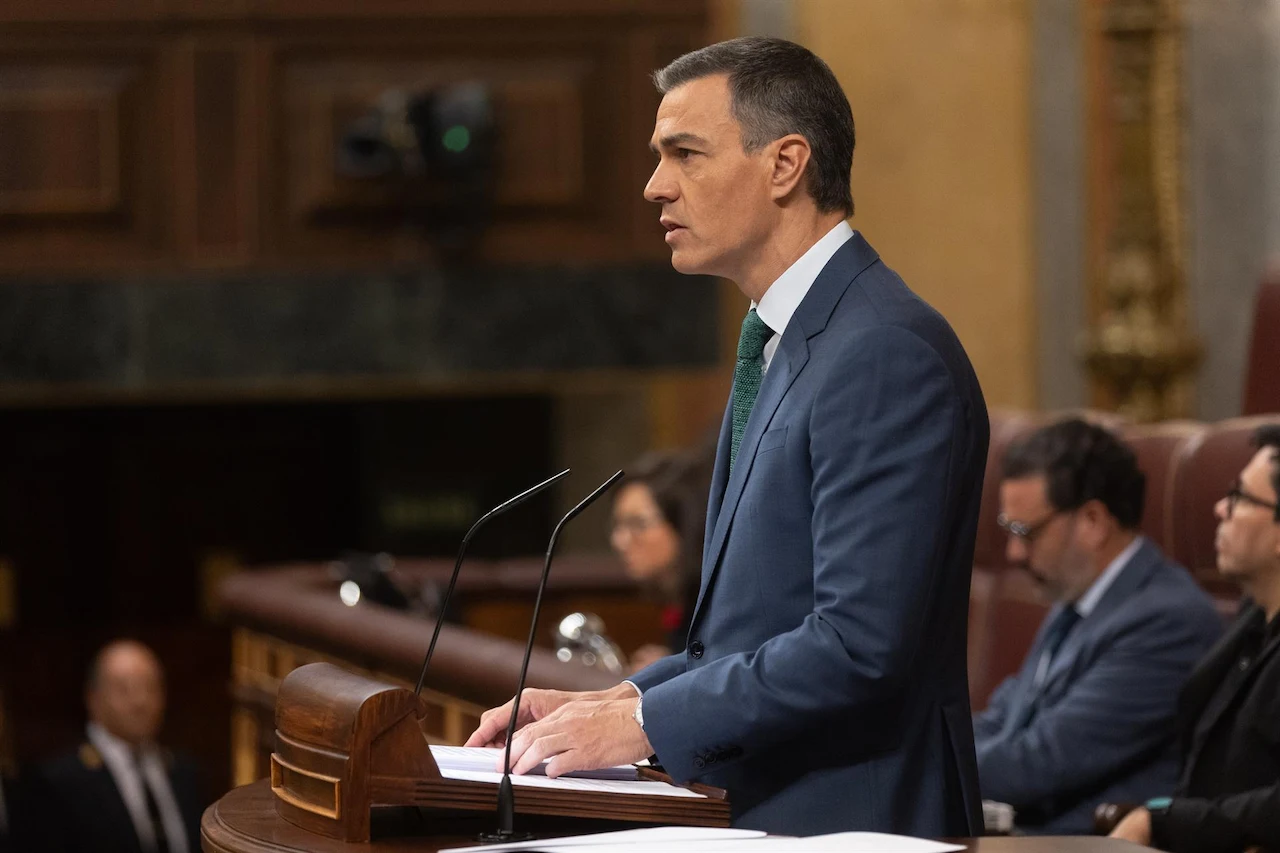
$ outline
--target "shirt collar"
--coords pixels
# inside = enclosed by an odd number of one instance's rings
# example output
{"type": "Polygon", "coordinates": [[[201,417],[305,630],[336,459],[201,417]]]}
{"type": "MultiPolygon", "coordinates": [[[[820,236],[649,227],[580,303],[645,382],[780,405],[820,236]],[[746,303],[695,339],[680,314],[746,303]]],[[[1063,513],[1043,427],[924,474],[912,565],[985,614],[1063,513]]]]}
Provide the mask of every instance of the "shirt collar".
{"type": "Polygon", "coordinates": [[[781,336],[801,302],[818,276],[836,252],[854,233],[847,221],[842,220],[815,243],[770,286],[755,307],[759,316],[777,336],[781,336]]]}
{"type": "Polygon", "coordinates": [[[1074,606],[1082,618],[1089,616],[1122,571],[1145,542],[1145,537],[1140,535],[1136,537],[1121,553],[1117,555],[1083,595],[1076,601],[1074,606]]]}
{"type": "Polygon", "coordinates": [[[91,721],[87,726],[88,739],[103,757],[104,761],[117,762],[132,766],[135,762],[134,755],[145,756],[150,754],[151,750],[149,745],[145,745],[136,751],[129,743],[111,733],[104,726],[91,721]]]}

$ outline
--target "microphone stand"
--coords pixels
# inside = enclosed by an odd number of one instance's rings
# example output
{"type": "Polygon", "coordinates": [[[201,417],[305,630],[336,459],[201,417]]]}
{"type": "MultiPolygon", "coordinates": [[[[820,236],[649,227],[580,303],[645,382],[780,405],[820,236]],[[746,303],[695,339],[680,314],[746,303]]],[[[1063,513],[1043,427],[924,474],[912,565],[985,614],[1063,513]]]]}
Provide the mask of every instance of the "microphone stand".
{"type": "Polygon", "coordinates": [[[520,702],[528,671],[543,597],[557,540],[563,527],[611,488],[624,476],[624,472],[619,470],[598,487],[563,517],[556,526],[550,538],[546,552],[543,571],[537,591],[534,609],[520,673],[519,682],[507,728],[504,759],[504,773],[499,787],[497,809],[498,828],[494,832],[481,834],[480,840],[491,843],[530,840],[533,836],[527,833],[516,833],[513,828],[514,820],[514,795],[511,780],[511,745],[519,713],[520,702]]]}
{"type": "Polygon", "coordinates": [[[479,528],[493,518],[524,502],[558,482],[570,473],[570,469],[566,469],[515,496],[490,510],[477,520],[466,533],[461,543],[452,574],[438,613],[436,623],[415,689],[415,696],[420,695],[424,685],[426,676],[444,621],[448,605],[458,579],[462,563],[470,541],[479,528]]]}

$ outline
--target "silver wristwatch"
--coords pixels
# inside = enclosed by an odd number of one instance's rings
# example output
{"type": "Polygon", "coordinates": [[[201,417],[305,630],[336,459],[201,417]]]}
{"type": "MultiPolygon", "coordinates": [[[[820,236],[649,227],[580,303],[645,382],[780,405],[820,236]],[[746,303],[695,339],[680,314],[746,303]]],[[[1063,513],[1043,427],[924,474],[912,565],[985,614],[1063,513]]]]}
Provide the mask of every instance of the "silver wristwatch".
{"type": "Polygon", "coordinates": [[[643,698],[642,696],[638,698],[632,717],[635,722],[640,726],[643,731],[644,728],[643,712],[642,710],[643,698]]]}

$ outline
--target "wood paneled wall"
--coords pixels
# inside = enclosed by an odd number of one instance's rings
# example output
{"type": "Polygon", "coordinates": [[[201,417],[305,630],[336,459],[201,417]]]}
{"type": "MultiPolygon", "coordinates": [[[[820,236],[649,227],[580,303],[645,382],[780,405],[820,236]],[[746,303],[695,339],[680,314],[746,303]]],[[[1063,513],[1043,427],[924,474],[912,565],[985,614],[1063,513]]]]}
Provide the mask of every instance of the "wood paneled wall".
{"type": "Polygon", "coordinates": [[[396,2],[261,0],[9,1],[0,8],[0,271],[381,263],[429,258],[431,242],[405,218],[400,190],[343,179],[335,170],[336,143],[347,124],[387,90],[463,80],[482,81],[493,91],[501,125],[495,218],[477,259],[496,263],[613,262],[665,256],[654,211],[639,195],[652,163],[646,144],[658,98],[646,74],[703,41],[708,24],[705,4],[654,0],[424,0],[396,2]]]}
{"type": "Polygon", "coordinates": [[[1031,98],[1031,3],[1024,0],[795,0],[799,40],[824,58],[835,71],[851,101],[858,137],[853,167],[854,227],[860,229],[889,265],[951,322],[973,361],[989,405],[1032,408],[1037,404],[1031,98]]]}

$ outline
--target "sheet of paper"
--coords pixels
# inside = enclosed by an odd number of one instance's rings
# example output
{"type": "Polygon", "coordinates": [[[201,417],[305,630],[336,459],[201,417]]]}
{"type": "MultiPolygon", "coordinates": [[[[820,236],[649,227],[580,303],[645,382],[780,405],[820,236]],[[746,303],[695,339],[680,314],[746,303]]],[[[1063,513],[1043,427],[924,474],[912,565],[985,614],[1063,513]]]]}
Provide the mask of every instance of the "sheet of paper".
{"type": "MultiPolygon", "coordinates": [[[[731,839],[742,840],[765,837],[765,833],[756,830],[670,826],[649,828],[502,844],[486,845],[442,850],[438,853],[499,853],[529,849],[542,850],[550,843],[559,848],[583,847],[597,845],[669,844],[675,842],[702,842],[731,839]]],[[[595,853],[595,851],[578,851],[578,853],[595,853]]]]}
{"type": "MultiPolygon", "coordinates": [[[[737,837],[724,835],[686,838],[674,835],[662,840],[662,853],[947,853],[964,850],[963,846],[901,836],[859,832],[849,832],[821,836],[801,837],[737,837]]],[[[545,853],[635,853],[637,841],[610,841],[609,833],[597,837],[601,840],[585,844],[571,838],[551,839],[525,843],[523,849],[545,853]]],[[[485,850],[507,849],[501,846],[485,850]]]]}
{"type": "MultiPolygon", "coordinates": [[[[502,760],[504,750],[498,748],[480,747],[461,747],[433,744],[430,748],[435,759],[443,774],[447,770],[493,772],[502,760]]],[[[570,778],[597,779],[624,781],[635,780],[639,778],[635,765],[620,765],[618,766],[588,771],[579,771],[569,774],[570,778]]],[[[545,775],[546,761],[541,766],[529,772],[538,775],[545,775]]]]}
{"type": "Polygon", "coordinates": [[[760,847],[759,853],[947,853],[964,850],[964,846],[897,835],[863,832],[846,832],[833,834],[790,839],[778,838],[763,839],[770,845],[767,851],[760,847]]]}
{"type": "MultiPolygon", "coordinates": [[[[586,793],[598,793],[696,798],[706,798],[705,795],[680,787],[656,781],[623,781],[615,780],[561,777],[554,779],[541,775],[511,775],[512,784],[517,787],[536,787],[566,791],[574,791],[586,793]]],[[[441,768],[441,776],[447,779],[484,782],[496,784],[501,782],[502,774],[496,772],[441,768]]]]}

